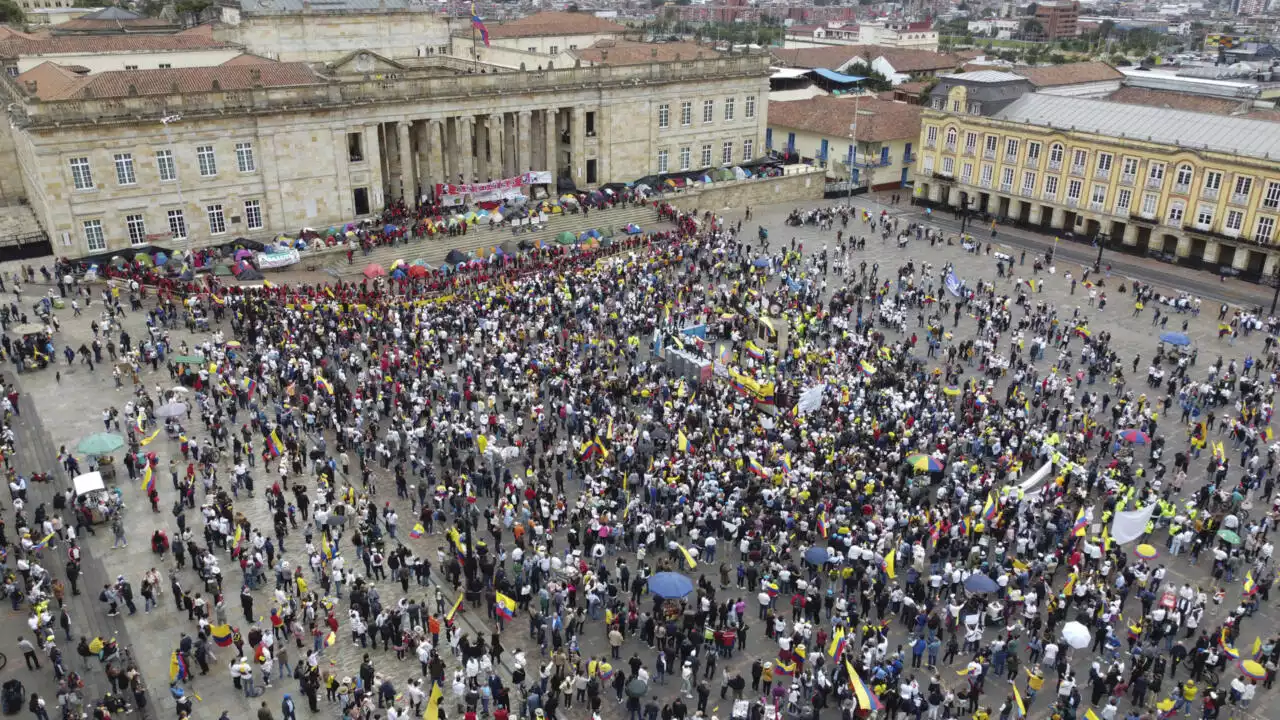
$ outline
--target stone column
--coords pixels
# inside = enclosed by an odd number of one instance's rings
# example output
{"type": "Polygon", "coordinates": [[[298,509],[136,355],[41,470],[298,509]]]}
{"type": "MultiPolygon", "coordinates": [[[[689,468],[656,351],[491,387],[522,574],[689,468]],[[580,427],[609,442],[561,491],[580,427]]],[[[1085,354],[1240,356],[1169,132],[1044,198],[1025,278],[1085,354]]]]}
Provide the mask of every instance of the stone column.
{"type": "Polygon", "coordinates": [[[559,157],[559,137],[557,125],[557,109],[553,108],[545,110],[546,156],[546,170],[552,174],[552,181],[553,187],[559,175],[558,169],[559,157]]]}
{"type": "Polygon", "coordinates": [[[401,170],[399,144],[400,138],[396,129],[397,123],[391,122],[382,123],[385,146],[384,151],[384,166],[386,170],[387,196],[388,203],[401,196],[403,189],[401,181],[401,170]]]}
{"type": "Polygon", "coordinates": [[[1009,204],[1008,217],[1015,221],[1021,221],[1021,211],[1022,201],[1012,197],[1009,204]]]}
{"type": "Polygon", "coordinates": [[[928,186],[928,200],[932,203],[938,203],[941,199],[941,187],[935,183],[928,186]]]}
{"type": "Polygon", "coordinates": [[[1126,246],[1134,246],[1137,244],[1138,228],[1134,223],[1126,223],[1122,238],[1122,243],[1126,246]]]}
{"type": "Polygon", "coordinates": [[[397,123],[397,141],[400,159],[400,172],[401,192],[407,206],[413,207],[416,196],[416,187],[411,140],[411,127],[412,121],[401,121],[397,123]]]}
{"type": "Polygon", "coordinates": [[[505,166],[507,155],[505,134],[503,124],[503,117],[500,113],[488,117],[489,128],[490,158],[490,174],[494,180],[506,177],[505,166]]]}
{"type": "Polygon", "coordinates": [[[458,170],[463,178],[462,182],[469,183],[473,181],[475,176],[474,165],[474,151],[472,134],[474,118],[469,116],[456,118],[457,128],[458,156],[460,161],[458,170]]]}
{"type": "Polygon", "coordinates": [[[531,170],[532,160],[530,140],[532,116],[532,111],[524,110],[517,113],[517,132],[518,136],[517,149],[517,160],[516,175],[522,174],[531,170]]]}
{"type": "MultiPolygon", "coordinates": [[[[949,189],[946,202],[949,207],[958,207],[961,201],[960,189],[952,185],[949,189]]],[[[871,183],[868,177],[868,185],[871,183]]]]}
{"type": "Polygon", "coordinates": [[[418,190],[418,195],[428,194],[433,182],[430,173],[429,151],[430,145],[430,122],[426,120],[420,120],[414,126],[415,165],[418,190]]]}
{"type": "Polygon", "coordinates": [[[1051,228],[1060,230],[1064,228],[1066,217],[1066,212],[1063,208],[1054,207],[1052,211],[1052,217],[1050,223],[1051,228]]]}
{"type": "Polygon", "coordinates": [[[433,119],[426,123],[428,143],[427,151],[428,155],[428,169],[427,174],[431,185],[448,181],[444,165],[443,141],[443,120],[433,119]]]}
{"type": "Polygon", "coordinates": [[[571,173],[575,185],[580,188],[585,185],[585,109],[579,105],[572,108],[570,133],[571,143],[571,173]]]}
{"type": "Polygon", "coordinates": [[[370,170],[369,195],[370,209],[376,211],[382,208],[385,202],[383,187],[383,157],[379,134],[380,124],[372,124],[365,127],[365,150],[370,170]]]}

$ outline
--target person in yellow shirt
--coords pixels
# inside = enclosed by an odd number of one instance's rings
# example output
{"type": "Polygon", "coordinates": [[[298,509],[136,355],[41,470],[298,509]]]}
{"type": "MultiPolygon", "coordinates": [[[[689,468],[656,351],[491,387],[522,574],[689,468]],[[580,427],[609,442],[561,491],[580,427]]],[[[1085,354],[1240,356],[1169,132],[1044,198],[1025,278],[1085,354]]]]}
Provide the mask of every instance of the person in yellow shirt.
{"type": "Polygon", "coordinates": [[[1192,709],[1192,705],[1198,694],[1198,688],[1193,679],[1187,679],[1180,689],[1180,694],[1170,714],[1176,714],[1180,708],[1185,708],[1185,716],[1190,717],[1192,709]]]}
{"type": "Polygon", "coordinates": [[[990,714],[987,708],[980,706],[977,710],[972,716],[972,720],[990,720],[990,714]]]}
{"type": "Polygon", "coordinates": [[[1044,682],[1044,676],[1038,663],[1035,667],[1027,670],[1028,676],[1024,701],[1024,705],[1029,709],[1036,696],[1043,686],[1044,682]]]}

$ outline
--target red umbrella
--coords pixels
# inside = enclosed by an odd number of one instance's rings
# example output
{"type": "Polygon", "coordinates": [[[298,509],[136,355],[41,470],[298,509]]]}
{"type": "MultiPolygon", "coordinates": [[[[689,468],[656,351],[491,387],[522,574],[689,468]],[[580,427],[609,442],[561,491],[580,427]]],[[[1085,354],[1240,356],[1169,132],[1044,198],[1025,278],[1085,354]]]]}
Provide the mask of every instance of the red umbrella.
{"type": "Polygon", "coordinates": [[[427,277],[429,273],[428,269],[426,267],[418,265],[409,266],[407,273],[410,278],[418,278],[427,277]]]}
{"type": "Polygon", "coordinates": [[[366,278],[372,278],[386,276],[387,274],[387,270],[381,266],[376,264],[370,264],[364,269],[363,274],[366,278]]]}

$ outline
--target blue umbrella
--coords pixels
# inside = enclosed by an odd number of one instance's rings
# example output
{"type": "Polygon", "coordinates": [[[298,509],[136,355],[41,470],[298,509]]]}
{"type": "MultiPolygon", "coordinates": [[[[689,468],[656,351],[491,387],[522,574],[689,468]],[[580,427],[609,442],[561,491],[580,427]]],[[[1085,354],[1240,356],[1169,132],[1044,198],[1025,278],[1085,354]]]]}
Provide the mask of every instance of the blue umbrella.
{"type": "Polygon", "coordinates": [[[806,550],[804,554],[804,559],[812,564],[819,565],[826,563],[830,558],[830,554],[827,548],[814,546],[806,550]]]}
{"type": "Polygon", "coordinates": [[[763,257],[759,257],[754,260],[752,264],[758,268],[768,267],[770,264],[770,259],[763,257]]]}
{"type": "Polygon", "coordinates": [[[982,594],[994,592],[997,590],[997,583],[987,575],[976,573],[971,575],[965,580],[964,585],[965,589],[971,592],[982,594]]]}
{"type": "Polygon", "coordinates": [[[665,599],[674,599],[684,597],[693,591],[694,585],[691,579],[681,574],[672,572],[661,572],[650,577],[648,581],[648,588],[651,593],[665,599]]]}
{"type": "Polygon", "coordinates": [[[1185,333],[1171,331],[1162,333],[1160,337],[1160,341],[1176,346],[1186,346],[1191,344],[1191,341],[1185,333]]]}

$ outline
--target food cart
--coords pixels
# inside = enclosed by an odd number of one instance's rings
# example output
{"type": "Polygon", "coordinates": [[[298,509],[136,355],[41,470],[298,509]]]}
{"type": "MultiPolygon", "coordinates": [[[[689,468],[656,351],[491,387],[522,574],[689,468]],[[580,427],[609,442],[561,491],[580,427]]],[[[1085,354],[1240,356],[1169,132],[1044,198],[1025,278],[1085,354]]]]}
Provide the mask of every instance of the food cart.
{"type": "Polygon", "coordinates": [[[107,489],[101,472],[94,471],[77,476],[72,480],[76,506],[87,506],[91,512],[93,525],[104,522],[109,518],[117,504],[117,498],[107,489]]]}

